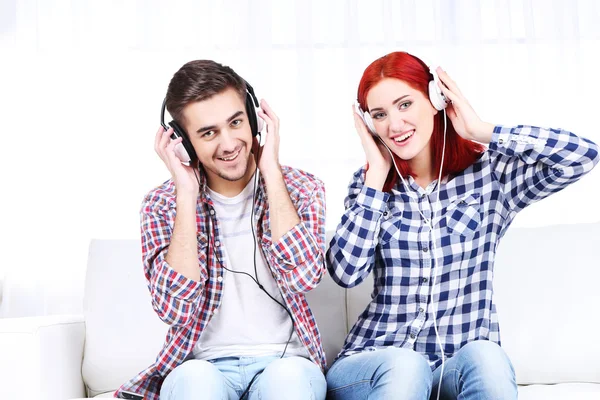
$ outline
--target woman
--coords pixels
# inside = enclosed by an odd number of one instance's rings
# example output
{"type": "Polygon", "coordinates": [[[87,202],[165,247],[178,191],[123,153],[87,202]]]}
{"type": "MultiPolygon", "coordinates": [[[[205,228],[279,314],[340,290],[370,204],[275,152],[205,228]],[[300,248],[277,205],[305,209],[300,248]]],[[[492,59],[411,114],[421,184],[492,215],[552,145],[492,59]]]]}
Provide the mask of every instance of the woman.
{"type": "Polygon", "coordinates": [[[518,212],[530,204],[564,188],[592,169],[599,160],[597,145],[566,131],[527,126],[505,127],[482,122],[453,81],[440,67],[436,71],[440,81],[428,87],[434,76],[420,59],[403,52],[395,52],[376,60],[365,70],[358,89],[358,102],[374,132],[370,133],[359,113],[354,113],[355,125],[369,163],[354,174],[345,203],[346,210],[328,249],[329,273],[343,287],[357,286],[372,272],[374,276],[373,298],[350,332],[340,354],[327,374],[329,399],[457,399],[517,399],[517,388],[513,366],[501,348],[498,322],[492,295],[492,281],[495,252],[500,240],[518,212]],[[438,100],[432,92],[438,86],[448,102],[436,108],[438,100]]]}

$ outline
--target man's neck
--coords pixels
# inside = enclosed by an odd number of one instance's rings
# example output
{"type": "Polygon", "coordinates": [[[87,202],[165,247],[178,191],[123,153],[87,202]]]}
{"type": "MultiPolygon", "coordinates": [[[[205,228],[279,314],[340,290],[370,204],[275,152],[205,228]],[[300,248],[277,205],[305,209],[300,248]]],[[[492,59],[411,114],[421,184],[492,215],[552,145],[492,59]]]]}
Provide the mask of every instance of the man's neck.
{"type": "Polygon", "coordinates": [[[245,174],[242,178],[236,181],[230,181],[218,176],[208,177],[207,182],[210,189],[226,197],[234,197],[242,192],[254,175],[256,168],[255,159],[251,158],[245,174]]]}

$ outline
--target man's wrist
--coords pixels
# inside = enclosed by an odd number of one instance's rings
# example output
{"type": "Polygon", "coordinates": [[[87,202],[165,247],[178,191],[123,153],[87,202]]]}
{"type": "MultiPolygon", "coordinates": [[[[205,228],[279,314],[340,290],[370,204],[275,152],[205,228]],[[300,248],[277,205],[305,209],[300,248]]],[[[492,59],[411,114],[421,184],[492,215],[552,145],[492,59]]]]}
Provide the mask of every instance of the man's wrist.
{"type": "Polygon", "coordinates": [[[278,163],[274,167],[260,171],[265,181],[266,186],[267,185],[271,182],[279,180],[283,180],[283,175],[280,167],[278,163]]]}
{"type": "Polygon", "coordinates": [[[178,192],[176,198],[176,202],[177,208],[181,209],[182,208],[191,208],[195,210],[196,205],[197,201],[197,193],[189,192],[178,192]]]}

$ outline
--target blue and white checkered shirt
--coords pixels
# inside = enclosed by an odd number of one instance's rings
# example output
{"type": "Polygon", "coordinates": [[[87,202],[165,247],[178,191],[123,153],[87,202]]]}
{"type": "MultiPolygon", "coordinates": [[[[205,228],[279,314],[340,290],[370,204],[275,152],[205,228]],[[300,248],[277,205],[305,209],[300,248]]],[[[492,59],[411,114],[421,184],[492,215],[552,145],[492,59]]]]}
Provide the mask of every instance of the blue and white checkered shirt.
{"type": "Polygon", "coordinates": [[[344,288],[360,284],[373,270],[374,288],[371,301],[349,333],[339,357],[359,352],[394,346],[413,349],[427,357],[433,370],[441,364],[441,352],[437,344],[432,319],[431,291],[437,312],[436,320],[445,355],[450,357],[466,344],[475,340],[489,340],[500,344],[499,328],[493,299],[492,278],[496,250],[500,240],[518,212],[527,206],[556,192],[576,181],[595,166],[599,160],[597,144],[566,131],[525,126],[511,128],[496,126],[488,149],[475,163],[456,176],[442,179],[437,203],[435,181],[424,190],[410,177],[406,180],[409,190],[399,181],[391,192],[386,193],[364,186],[364,167],[354,174],[345,203],[345,212],[328,249],[328,269],[333,279],[344,288]],[[432,269],[438,261],[436,284],[432,289],[432,269]],[[423,218],[430,218],[434,211],[433,232],[423,218]]]}

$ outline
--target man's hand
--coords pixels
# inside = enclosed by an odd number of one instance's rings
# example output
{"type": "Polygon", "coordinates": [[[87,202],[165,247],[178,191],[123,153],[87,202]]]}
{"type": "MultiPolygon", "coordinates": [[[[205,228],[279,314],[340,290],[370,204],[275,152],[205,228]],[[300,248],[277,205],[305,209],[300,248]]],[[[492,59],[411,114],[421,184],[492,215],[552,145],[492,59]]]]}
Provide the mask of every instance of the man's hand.
{"type": "Polygon", "coordinates": [[[173,132],[172,127],[165,131],[162,125],[156,133],[155,142],[155,150],[170,172],[176,187],[177,195],[190,196],[195,199],[199,190],[198,181],[196,177],[192,166],[185,166],[175,154],[175,146],[181,142],[182,138],[171,140],[170,136],[173,132]]]}
{"type": "Polygon", "coordinates": [[[265,178],[274,173],[280,173],[281,171],[278,157],[279,149],[279,119],[265,100],[264,99],[260,101],[261,109],[258,113],[259,117],[265,121],[266,125],[266,132],[262,133],[266,135],[265,144],[260,148],[258,166],[261,172],[265,178]]]}

